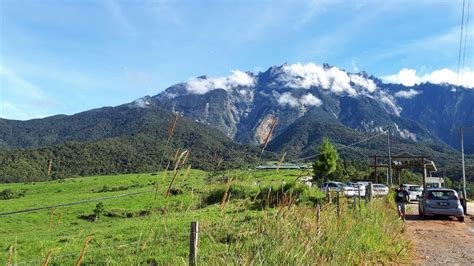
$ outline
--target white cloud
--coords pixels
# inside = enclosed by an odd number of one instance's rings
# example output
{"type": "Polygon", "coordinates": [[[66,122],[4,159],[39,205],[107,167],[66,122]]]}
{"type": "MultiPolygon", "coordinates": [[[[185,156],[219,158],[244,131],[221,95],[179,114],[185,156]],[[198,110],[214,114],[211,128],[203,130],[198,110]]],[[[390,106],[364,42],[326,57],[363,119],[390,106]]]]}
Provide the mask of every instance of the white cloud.
{"type": "Polygon", "coordinates": [[[320,87],[326,90],[330,90],[335,93],[340,94],[346,93],[350,95],[356,95],[357,91],[349,84],[352,82],[368,92],[373,92],[377,89],[375,83],[371,80],[358,75],[349,75],[344,71],[336,67],[325,68],[321,66],[311,63],[305,64],[297,63],[295,64],[283,66],[283,70],[279,77],[279,81],[285,83],[285,85],[291,88],[299,88],[308,89],[314,87],[320,87]]]}
{"type": "Polygon", "coordinates": [[[19,75],[12,70],[0,64],[0,81],[1,87],[0,94],[0,117],[11,119],[25,119],[35,117],[44,117],[44,111],[54,104],[52,100],[44,94],[43,90],[34,84],[19,75]]]}
{"type": "Polygon", "coordinates": [[[412,86],[419,82],[419,78],[416,74],[416,70],[412,69],[403,68],[403,69],[399,71],[399,73],[393,75],[383,76],[382,79],[387,82],[394,83],[398,83],[407,86],[412,86]]]}
{"type": "Polygon", "coordinates": [[[436,84],[447,84],[456,85],[458,84],[467,88],[474,88],[474,72],[469,69],[465,69],[461,72],[459,76],[459,81],[457,73],[447,68],[440,69],[424,75],[422,76],[417,75],[416,70],[412,69],[405,68],[401,70],[397,74],[385,76],[381,78],[386,82],[402,84],[406,86],[414,86],[412,85],[428,82],[436,84]]]}
{"type": "Polygon", "coordinates": [[[289,92],[286,92],[280,95],[277,93],[274,95],[279,98],[277,100],[279,104],[283,106],[287,105],[294,108],[296,107],[305,106],[319,106],[323,105],[321,100],[310,93],[304,95],[299,99],[298,99],[289,92]]]}
{"type": "Polygon", "coordinates": [[[255,77],[247,73],[238,70],[234,70],[230,76],[224,77],[211,78],[207,77],[201,78],[192,78],[186,83],[186,87],[189,92],[195,94],[204,94],[208,92],[216,89],[220,89],[229,90],[233,88],[240,87],[252,87],[255,83],[255,77]]]}
{"type": "Polygon", "coordinates": [[[421,93],[422,92],[412,89],[410,89],[405,91],[403,90],[399,91],[395,93],[395,97],[402,98],[410,99],[417,95],[421,93]]]}
{"type": "Polygon", "coordinates": [[[114,0],[107,0],[109,1],[105,1],[105,6],[108,11],[116,21],[121,26],[123,30],[121,32],[128,35],[135,36],[136,34],[136,30],[129,21],[127,17],[124,14],[123,10],[120,5],[119,3],[114,0]]]}
{"type": "Polygon", "coordinates": [[[309,93],[307,94],[302,96],[300,100],[301,104],[307,106],[320,106],[322,105],[322,101],[318,98],[313,95],[314,94],[309,93]]]}
{"type": "Polygon", "coordinates": [[[288,105],[291,107],[297,107],[299,104],[298,100],[288,92],[284,92],[278,99],[278,103],[281,105],[288,105]]]}
{"type": "Polygon", "coordinates": [[[10,84],[6,87],[14,88],[16,93],[22,96],[30,97],[31,98],[40,99],[44,98],[42,90],[33,84],[17,75],[16,73],[9,69],[4,66],[0,65],[0,77],[3,81],[2,80],[2,84],[10,84]]]}
{"type": "Polygon", "coordinates": [[[357,85],[366,89],[367,91],[371,92],[375,92],[377,88],[375,83],[371,79],[367,79],[361,76],[351,74],[350,77],[352,82],[357,85]]]}

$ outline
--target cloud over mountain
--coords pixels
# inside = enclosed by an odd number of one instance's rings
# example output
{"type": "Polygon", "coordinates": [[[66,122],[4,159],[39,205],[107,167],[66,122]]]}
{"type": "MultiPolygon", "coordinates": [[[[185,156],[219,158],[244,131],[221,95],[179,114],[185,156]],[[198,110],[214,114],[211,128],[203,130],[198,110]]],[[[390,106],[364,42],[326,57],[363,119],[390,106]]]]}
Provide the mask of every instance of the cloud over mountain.
{"type": "Polygon", "coordinates": [[[205,77],[192,78],[186,83],[186,87],[189,92],[195,94],[204,94],[212,90],[219,89],[229,90],[233,88],[240,87],[249,87],[255,85],[255,80],[254,76],[244,72],[237,70],[233,70],[231,75],[224,77],[218,77],[216,78],[203,76],[205,77]]]}
{"type": "Polygon", "coordinates": [[[417,84],[428,82],[436,84],[445,84],[458,85],[463,86],[467,88],[474,88],[474,72],[469,69],[465,69],[460,73],[459,78],[457,73],[447,68],[439,69],[427,74],[421,76],[417,75],[417,70],[407,68],[403,68],[396,74],[384,76],[382,78],[385,82],[396,83],[401,84],[407,86],[413,86],[417,84]]]}
{"type": "Polygon", "coordinates": [[[405,98],[410,99],[421,93],[422,92],[412,89],[408,89],[410,90],[402,90],[395,93],[395,97],[401,98],[405,98]]]}
{"type": "Polygon", "coordinates": [[[377,89],[375,83],[371,80],[358,75],[348,73],[336,67],[330,67],[317,65],[313,63],[303,64],[297,63],[295,64],[283,66],[279,77],[279,81],[284,83],[287,86],[291,88],[300,88],[309,89],[313,87],[321,87],[322,89],[329,90],[337,94],[342,94],[346,93],[350,95],[355,95],[359,93],[353,88],[352,83],[364,90],[369,92],[373,92],[377,89]]]}

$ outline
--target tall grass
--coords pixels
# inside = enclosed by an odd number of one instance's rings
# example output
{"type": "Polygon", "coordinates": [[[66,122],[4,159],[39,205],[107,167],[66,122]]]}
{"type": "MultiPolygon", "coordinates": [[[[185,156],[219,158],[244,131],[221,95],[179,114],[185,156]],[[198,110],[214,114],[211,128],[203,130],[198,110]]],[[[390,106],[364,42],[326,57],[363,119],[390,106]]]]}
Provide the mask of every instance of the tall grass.
{"type": "Polygon", "coordinates": [[[291,207],[281,206],[253,219],[249,222],[222,228],[220,231],[206,231],[217,245],[218,239],[227,246],[227,251],[219,256],[207,257],[205,264],[218,264],[224,262],[239,265],[291,265],[380,263],[400,260],[399,253],[408,246],[401,236],[402,226],[383,200],[377,200],[359,210],[346,207],[338,218],[332,205],[326,205],[321,212],[320,231],[319,235],[315,208],[308,206],[291,207]]]}
{"type": "Polygon", "coordinates": [[[221,186],[208,191],[203,195],[202,206],[205,206],[217,203],[222,203],[223,198],[227,199],[227,195],[232,195],[232,200],[250,199],[255,205],[261,208],[275,207],[281,205],[286,205],[290,203],[311,203],[315,204],[321,202],[324,196],[324,194],[315,189],[311,189],[306,185],[294,182],[277,185],[262,186],[252,185],[241,183],[234,183],[227,186],[221,186]]]}

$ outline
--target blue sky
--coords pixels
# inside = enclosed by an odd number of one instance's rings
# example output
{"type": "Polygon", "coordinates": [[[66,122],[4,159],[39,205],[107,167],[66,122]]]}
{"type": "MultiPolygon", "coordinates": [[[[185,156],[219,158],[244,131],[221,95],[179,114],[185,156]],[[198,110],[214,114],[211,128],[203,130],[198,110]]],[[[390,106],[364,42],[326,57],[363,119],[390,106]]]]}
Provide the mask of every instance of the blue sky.
{"type": "MultiPolygon", "coordinates": [[[[1,0],[0,5],[0,117],[21,120],[60,114],[71,114],[97,107],[118,105],[146,95],[154,95],[174,84],[199,75],[226,76],[233,70],[258,71],[284,63],[327,63],[352,72],[363,70],[377,76],[395,75],[403,68],[415,69],[418,75],[426,75],[441,68],[457,69],[457,64],[462,4],[462,0],[338,1],[148,1],[94,1],[90,0],[74,1],[45,0],[41,1],[1,0]]],[[[467,43],[466,68],[474,69],[472,37],[467,43]]],[[[470,37],[474,28],[470,26],[470,37]]]]}

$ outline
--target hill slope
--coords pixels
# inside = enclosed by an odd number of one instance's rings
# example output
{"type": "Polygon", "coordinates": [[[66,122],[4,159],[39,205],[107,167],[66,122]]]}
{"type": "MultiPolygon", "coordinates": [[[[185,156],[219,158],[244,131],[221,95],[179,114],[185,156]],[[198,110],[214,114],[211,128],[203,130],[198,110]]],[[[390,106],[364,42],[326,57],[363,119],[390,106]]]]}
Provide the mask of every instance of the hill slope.
{"type": "MultiPolygon", "coordinates": [[[[25,148],[0,151],[0,182],[12,182],[42,180],[47,179],[47,166],[49,158],[53,158],[53,178],[61,178],[81,175],[145,172],[156,171],[159,167],[160,161],[165,145],[168,130],[174,118],[172,114],[159,108],[151,106],[144,108],[133,105],[114,106],[81,113],[70,117],[66,116],[58,116],[26,122],[18,121],[2,121],[10,127],[10,134],[2,133],[7,136],[5,143],[10,146],[20,146],[25,148]]],[[[168,150],[165,163],[174,156],[176,148],[189,149],[190,153],[189,161],[194,167],[208,170],[216,167],[217,161],[222,158],[227,162],[220,167],[239,167],[255,160],[257,149],[252,147],[237,144],[219,132],[207,126],[189,120],[182,117],[177,124],[173,141],[168,150]]]]}

